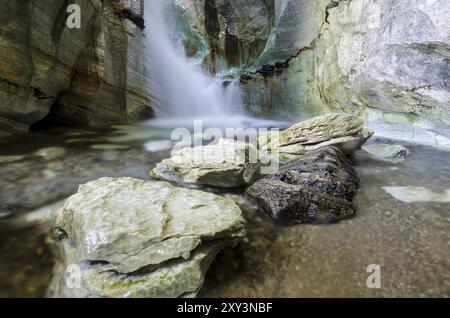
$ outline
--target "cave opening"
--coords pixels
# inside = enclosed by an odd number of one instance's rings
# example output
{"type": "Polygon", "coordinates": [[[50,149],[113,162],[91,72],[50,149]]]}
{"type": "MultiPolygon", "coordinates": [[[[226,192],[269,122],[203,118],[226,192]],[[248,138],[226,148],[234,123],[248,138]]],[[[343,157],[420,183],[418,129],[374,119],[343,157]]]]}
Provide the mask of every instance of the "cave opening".
{"type": "Polygon", "coordinates": [[[56,127],[78,127],[83,126],[81,122],[74,121],[73,118],[69,118],[61,115],[62,106],[57,100],[51,107],[47,115],[38,121],[34,123],[30,126],[30,132],[42,131],[49,130],[56,127]]]}

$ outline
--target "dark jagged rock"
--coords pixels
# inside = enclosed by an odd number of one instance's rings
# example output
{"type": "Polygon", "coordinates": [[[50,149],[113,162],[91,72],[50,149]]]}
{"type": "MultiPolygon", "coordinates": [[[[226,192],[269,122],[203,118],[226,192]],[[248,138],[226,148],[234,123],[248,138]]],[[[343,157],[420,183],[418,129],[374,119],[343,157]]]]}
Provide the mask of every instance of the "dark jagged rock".
{"type": "Polygon", "coordinates": [[[288,61],[280,62],[276,62],[275,64],[275,68],[278,69],[287,69],[289,66],[289,61],[287,60],[288,61]]]}
{"type": "Polygon", "coordinates": [[[276,70],[275,65],[269,64],[265,64],[267,65],[263,65],[257,72],[265,77],[268,76],[273,76],[276,72],[276,70]]]}
{"type": "Polygon", "coordinates": [[[260,180],[253,184],[247,191],[248,195],[267,213],[275,219],[285,223],[325,223],[338,221],[353,216],[357,208],[351,203],[356,192],[359,179],[350,162],[337,147],[327,147],[310,152],[301,159],[283,168],[277,173],[260,180]]]}
{"type": "Polygon", "coordinates": [[[145,21],[143,17],[139,15],[136,14],[129,9],[124,9],[116,14],[122,19],[127,19],[131,21],[138,26],[141,30],[145,29],[145,21]]]}
{"type": "Polygon", "coordinates": [[[240,76],[240,80],[243,81],[247,81],[252,79],[252,78],[251,76],[247,74],[244,74],[240,76]]]}

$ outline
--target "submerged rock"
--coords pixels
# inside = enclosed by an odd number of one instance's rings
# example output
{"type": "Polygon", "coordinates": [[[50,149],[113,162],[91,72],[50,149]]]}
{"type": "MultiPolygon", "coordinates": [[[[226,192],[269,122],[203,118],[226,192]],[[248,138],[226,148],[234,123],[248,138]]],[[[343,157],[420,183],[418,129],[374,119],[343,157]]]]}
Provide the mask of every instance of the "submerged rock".
{"type": "Polygon", "coordinates": [[[281,222],[294,223],[320,223],[336,221],[353,216],[357,209],[352,203],[353,198],[356,193],[359,180],[355,171],[343,153],[337,147],[326,147],[309,153],[301,159],[283,168],[278,172],[256,182],[247,190],[247,194],[267,213],[281,222]]]}
{"type": "Polygon", "coordinates": [[[78,193],[69,198],[61,209],[53,214],[52,229],[55,236],[60,242],[62,259],[57,268],[57,274],[50,290],[51,296],[64,297],[176,297],[196,294],[203,282],[204,275],[215,256],[222,248],[235,245],[245,233],[244,222],[241,211],[232,200],[201,191],[178,188],[164,182],[152,182],[129,178],[103,178],[80,186],[78,193]],[[74,264],[79,267],[81,278],[79,288],[70,288],[66,283],[64,272],[74,264]]]}
{"type": "Polygon", "coordinates": [[[386,144],[374,144],[370,145],[363,145],[362,149],[377,159],[388,162],[397,163],[404,161],[406,157],[410,152],[406,147],[400,145],[386,144]]]}
{"type": "Polygon", "coordinates": [[[39,150],[34,153],[34,155],[44,158],[46,160],[51,160],[59,158],[65,155],[66,153],[66,149],[61,147],[47,147],[49,148],[44,148],[39,150]]]}
{"type": "Polygon", "coordinates": [[[337,113],[317,117],[304,121],[300,122],[281,132],[274,131],[259,136],[258,140],[260,148],[273,154],[279,153],[280,160],[294,160],[312,150],[328,146],[335,146],[345,153],[350,154],[359,149],[372,134],[370,130],[364,128],[364,121],[356,116],[342,113],[337,113]]]}
{"type": "Polygon", "coordinates": [[[23,155],[11,155],[9,156],[0,156],[0,164],[12,163],[15,162],[19,161],[25,158],[25,156],[23,155]]]}
{"type": "Polygon", "coordinates": [[[90,148],[94,150],[126,150],[130,149],[130,146],[126,145],[114,144],[97,144],[95,145],[91,145],[90,148]]]}
{"type": "Polygon", "coordinates": [[[29,130],[30,125],[38,122],[48,115],[49,121],[55,120],[60,124],[88,124],[101,126],[135,121],[144,118],[151,111],[149,98],[145,86],[142,24],[136,21],[143,17],[144,0],[84,1],[75,2],[81,8],[83,24],[75,32],[64,26],[68,15],[66,11],[71,2],[46,0],[30,3],[23,7],[24,2],[20,0],[3,1],[0,13],[0,41],[1,45],[0,56],[0,135],[8,135],[29,130]]]}
{"type": "Polygon", "coordinates": [[[229,139],[220,139],[217,144],[181,149],[175,152],[171,158],[164,160],[156,166],[151,173],[152,177],[163,180],[188,183],[194,183],[228,188],[241,186],[251,183],[258,177],[261,164],[261,155],[257,148],[251,144],[236,141],[229,139]]]}
{"type": "Polygon", "coordinates": [[[427,202],[450,203],[450,189],[445,190],[445,192],[441,193],[437,193],[429,189],[423,187],[401,186],[392,186],[388,187],[383,187],[384,190],[396,199],[403,202],[408,203],[427,202]]]}
{"type": "Polygon", "coordinates": [[[149,152],[157,152],[170,150],[172,147],[172,141],[170,140],[153,140],[155,141],[150,141],[144,144],[144,149],[149,152]]]}

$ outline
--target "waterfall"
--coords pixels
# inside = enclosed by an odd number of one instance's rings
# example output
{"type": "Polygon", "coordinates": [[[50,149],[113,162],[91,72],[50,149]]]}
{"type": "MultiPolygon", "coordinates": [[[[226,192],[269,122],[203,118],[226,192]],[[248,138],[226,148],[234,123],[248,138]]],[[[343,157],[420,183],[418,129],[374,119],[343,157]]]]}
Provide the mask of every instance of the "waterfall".
{"type": "Polygon", "coordinates": [[[239,87],[237,82],[224,82],[206,74],[201,67],[188,60],[183,51],[180,44],[174,43],[170,37],[163,10],[163,0],[145,1],[146,35],[146,44],[147,65],[149,81],[148,85],[154,101],[156,105],[155,110],[159,118],[175,118],[192,119],[230,116],[243,109],[242,100],[239,87]]]}

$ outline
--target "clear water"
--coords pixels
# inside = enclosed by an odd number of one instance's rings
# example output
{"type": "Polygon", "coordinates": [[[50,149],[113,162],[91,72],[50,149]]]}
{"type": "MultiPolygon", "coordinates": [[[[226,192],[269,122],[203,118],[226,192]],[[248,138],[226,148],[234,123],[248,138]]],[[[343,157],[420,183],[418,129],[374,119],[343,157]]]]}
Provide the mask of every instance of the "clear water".
{"type": "MultiPolygon", "coordinates": [[[[381,188],[387,186],[421,186],[437,191],[448,189],[450,182],[450,153],[426,147],[414,147],[409,145],[411,152],[404,163],[393,165],[374,160],[359,151],[353,160],[361,178],[361,186],[355,201],[359,212],[354,218],[336,224],[319,226],[305,225],[279,227],[244,198],[243,189],[220,191],[220,195],[232,196],[241,206],[248,221],[248,235],[238,247],[220,254],[208,273],[200,296],[229,297],[306,297],[427,296],[450,296],[450,207],[448,203],[423,202],[408,204],[396,200],[381,188]],[[380,264],[382,273],[382,288],[374,290],[366,287],[368,264],[380,264]]],[[[148,173],[156,163],[169,155],[167,150],[151,153],[145,150],[145,143],[169,139],[171,128],[146,125],[121,126],[99,131],[79,131],[60,129],[35,133],[24,137],[0,141],[0,155],[23,155],[22,160],[0,164],[0,210],[12,212],[12,216],[0,218],[0,297],[31,297],[44,296],[54,262],[48,234],[49,229],[48,216],[53,204],[75,192],[79,184],[105,176],[130,176],[150,180],[148,173]],[[37,150],[49,146],[60,146],[66,149],[66,155],[52,160],[45,160],[32,154],[37,150]],[[98,144],[130,147],[117,150],[97,150],[90,147],[98,144]]],[[[207,191],[218,191],[210,188],[203,188],[207,191]]]]}

